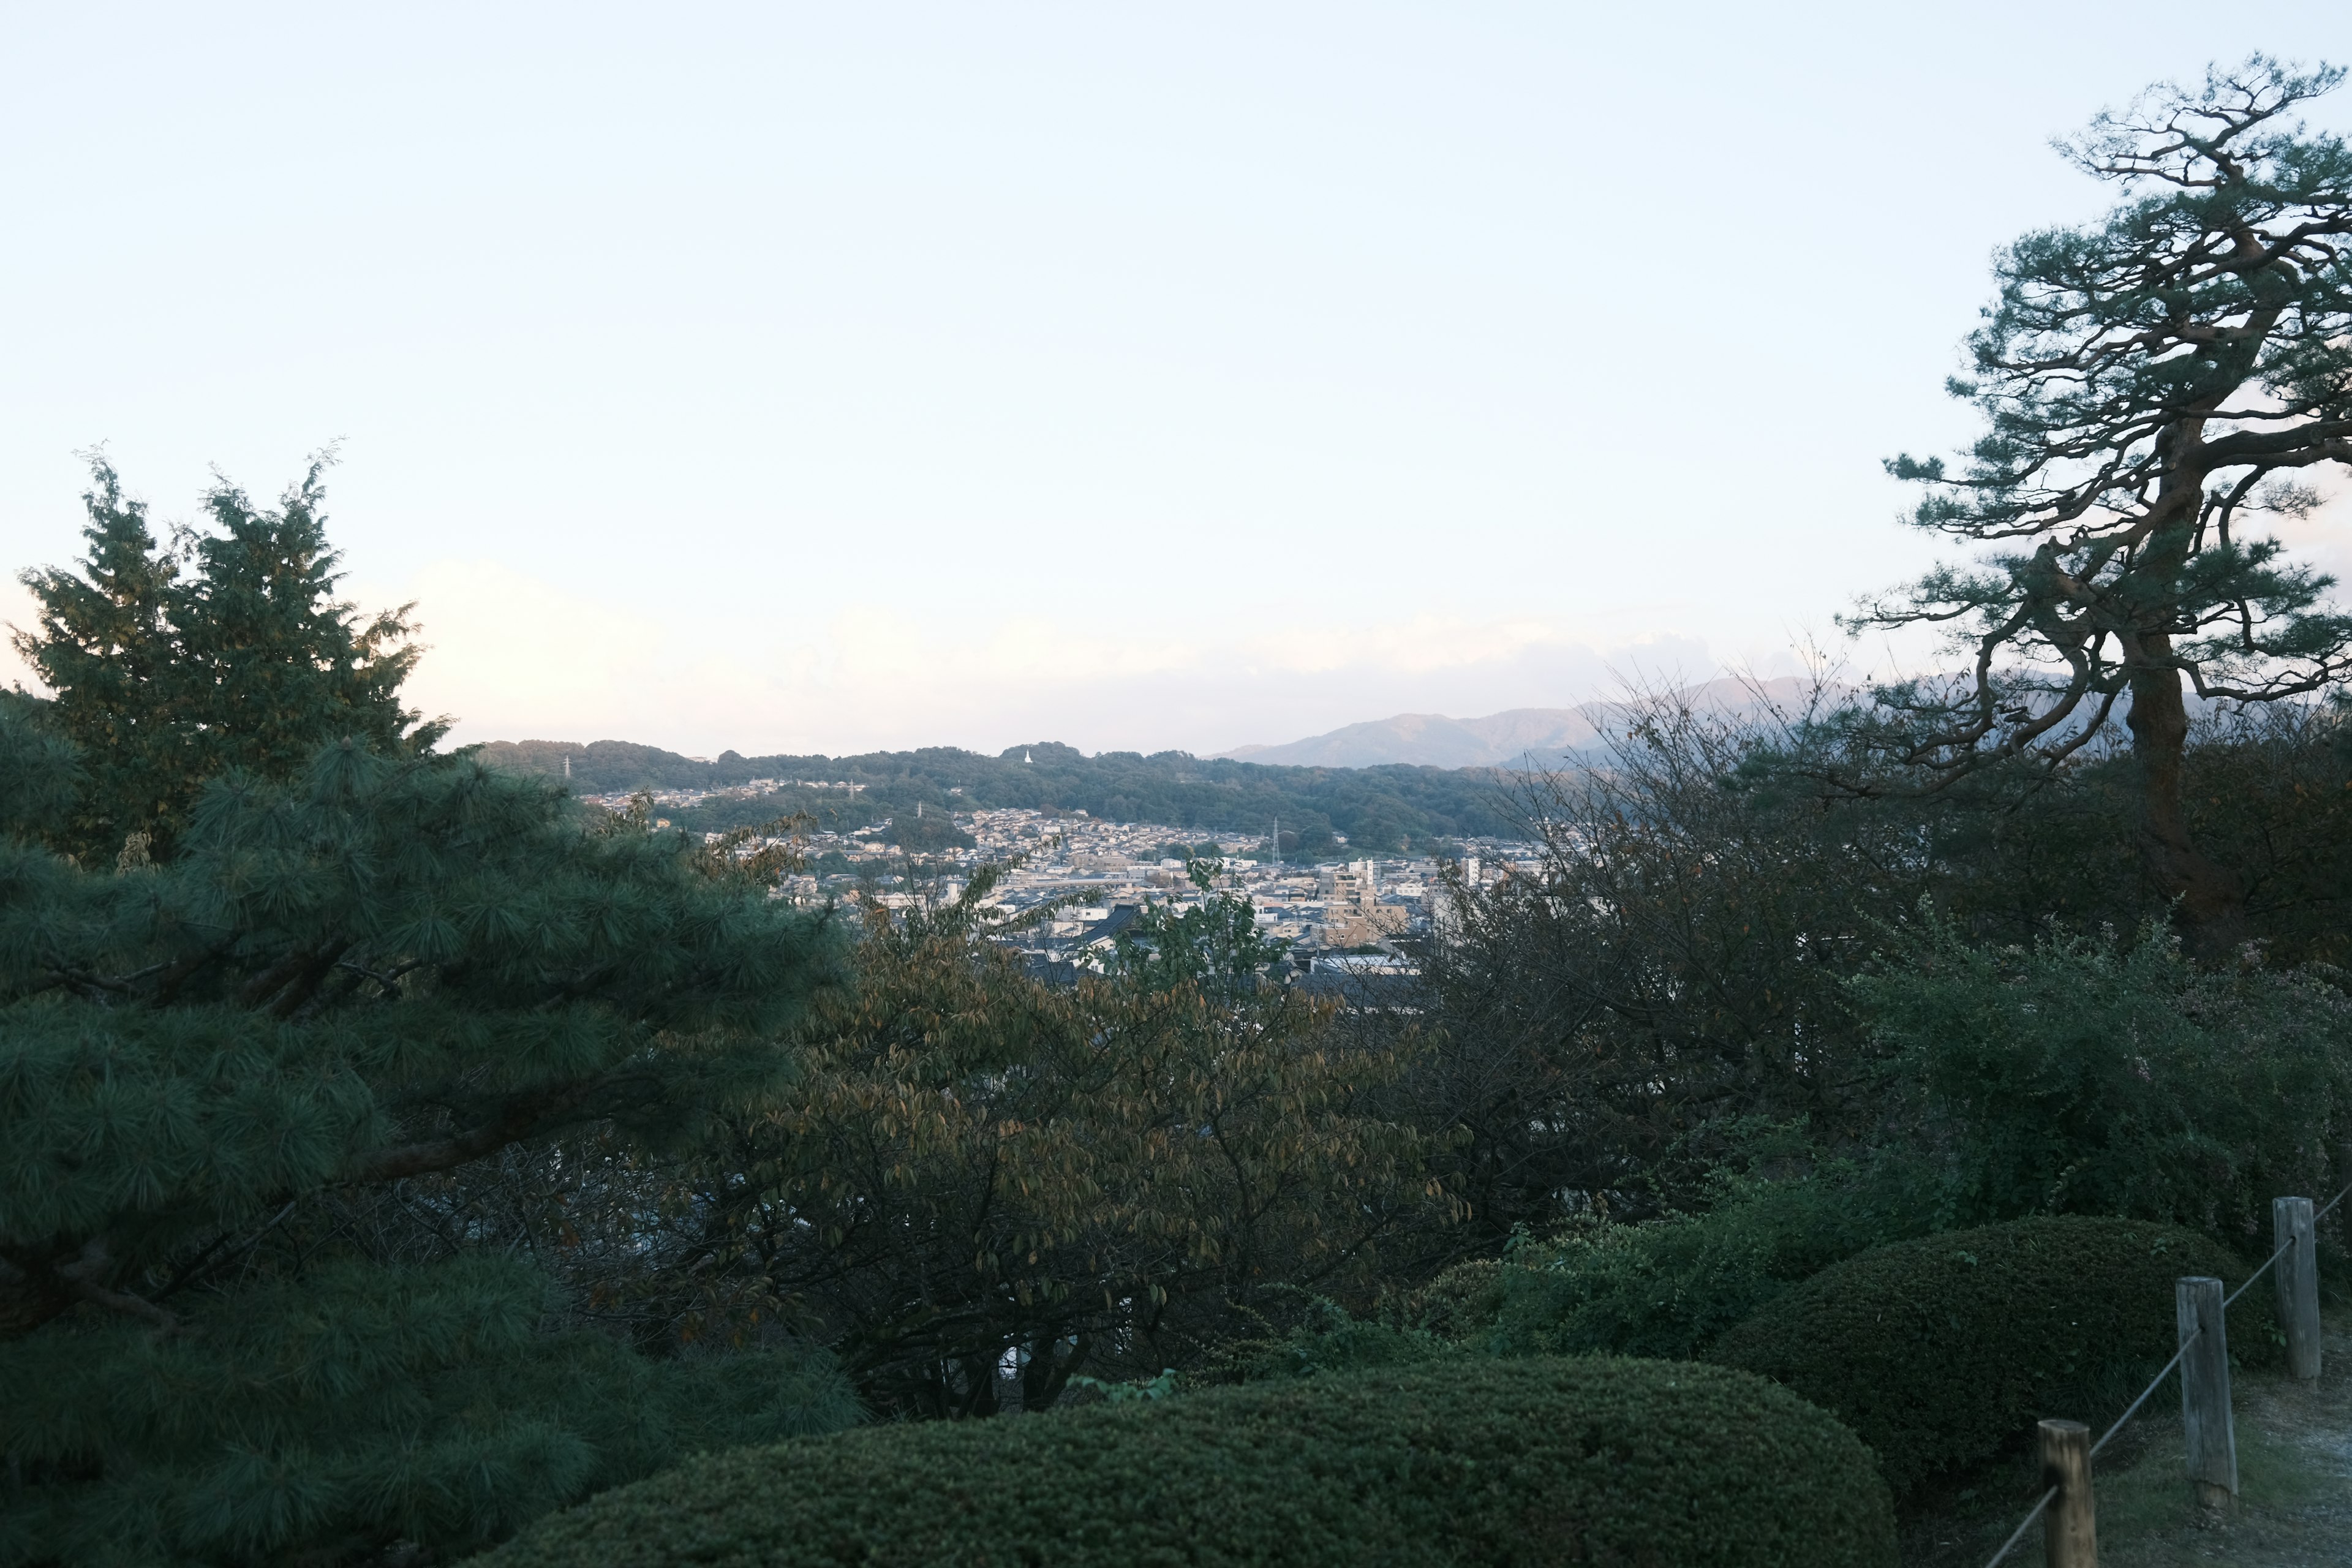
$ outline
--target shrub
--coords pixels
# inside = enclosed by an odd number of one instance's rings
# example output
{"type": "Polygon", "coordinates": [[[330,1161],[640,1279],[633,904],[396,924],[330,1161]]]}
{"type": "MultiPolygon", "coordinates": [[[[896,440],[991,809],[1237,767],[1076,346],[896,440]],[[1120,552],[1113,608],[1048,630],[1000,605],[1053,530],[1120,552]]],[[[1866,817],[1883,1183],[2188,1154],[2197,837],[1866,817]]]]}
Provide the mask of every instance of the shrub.
{"type": "Polygon", "coordinates": [[[1833,1262],[1880,1244],[1931,1230],[1939,1215],[1942,1192],[1906,1164],[1887,1159],[1865,1169],[1843,1161],[1824,1162],[1803,1177],[1773,1183],[1751,1177],[1719,1178],[1715,1203],[1707,1210],[1635,1224],[1580,1223],[1547,1240],[1513,1244],[1499,1268],[1466,1266],[1432,1285],[1433,1323],[1475,1348],[1502,1354],[1599,1352],[1687,1359],[1780,1294],[1833,1262]]]}
{"type": "Polygon", "coordinates": [[[1460,1353],[1454,1342],[1427,1328],[1358,1318],[1329,1299],[1309,1297],[1286,1331],[1269,1322],[1265,1334],[1231,1341],[1184,1375],[1189,1385],[1261,1382],[1331,1373],[1367,1373],[1460,1353]]]}
{"type": "Polygon", "coordinates": [[[626,1568],[955,1564],[1076,1568],[1162,1564],[1409,1565],[1579,1563],[1821,1568],[1894,1563],[1891,1504],[1864,1447],[1832,1418],[1764,1381],[1715,1367],[1605,1359],[1463,1360],[1320,1375],[1015,1418],[879,1427],[710,1457],[552,1517],[486,1560],[483,1568],[626,1568]]]}
{"type": "Polygon", "coordinates": [[[2267,1239],[2273,1194],[2326,1191],[2334,1146],[2352,1111],[2352,1003],[2320,973],[2199,970],[2158,930],[2128,947],[2115,941],[2046,941],[2030,949],[1971,945],[1951,923],[1933,916],[1904,934],[1892,964],[1849,985],[1933,1144],[1950,1151],[1952,1187],[1961,1219],[1979,1223],[2036,1213],[2111,1215],[2192,1226],[2246,1247],[2267,1239]]]}
{"type": "MultiPolygon", "coordinates": [[[[1826,1268],[1724,1336],[1711,1359],[1767,1375],[1840,1417],[1876,1451],[1888,1481],[1899,1495],[1929,1476],[1985,1460],[2025,1439],[2039,1418],[2066,1415],[2097,1426],[2113,1417],[2176,1348],[2175,1279],[2189,1274],[2243,1279],[2245,1268],[2212,1239],[2177,1227],[2116,1219],[2056,1215],[1943,1234],[1879,1247],[1826,1268]]],[[[2231,1344],[2242,1352],[2269,1346],[2247,1313],[2268,1300],[2250,1300],[2232,1312],[2231,1344]]]]}

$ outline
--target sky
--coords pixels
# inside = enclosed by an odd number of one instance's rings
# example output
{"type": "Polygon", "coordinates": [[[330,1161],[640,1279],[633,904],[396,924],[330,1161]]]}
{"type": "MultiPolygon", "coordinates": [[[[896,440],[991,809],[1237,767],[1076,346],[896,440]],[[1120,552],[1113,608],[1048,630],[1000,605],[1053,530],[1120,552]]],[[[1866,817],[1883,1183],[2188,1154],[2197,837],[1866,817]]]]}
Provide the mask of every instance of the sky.
{"type": "MultiPolygon", "coordinates": [[[[1971,416],[1940,392],[1983,302],[1995,247],[2032,227],[2093,218],[2109,198],[2048,144],[2147,85],[2260,50],[2295,59],[2352,55],[2339,4],[1516,5],[5,5],[0,114],[0,620],[31,618],[14,571],[77,555],[86,453],[100,447],[162,521],[191,521],[214,471],[267,496],[331,445],[330,530],[362,606],[414,602],[427,648],[409,693],[466,740],[625,738],[704,755],[1063,741],[1085,749],[1220,751],[1413,710],[1467,716],[1605,697],[1623,679],[1783,672],[1813,646],[1861,674],[1926,653],[1842,640],[1836,614],[1939,559],[1880,459],[1961,444],[1971,416]]],[[[2326,564],[2352,569],[2336,506],[2298,540],[2326,564]]],[[[2352,89],[2315,117],[2352,130],[2352,89]]]]}

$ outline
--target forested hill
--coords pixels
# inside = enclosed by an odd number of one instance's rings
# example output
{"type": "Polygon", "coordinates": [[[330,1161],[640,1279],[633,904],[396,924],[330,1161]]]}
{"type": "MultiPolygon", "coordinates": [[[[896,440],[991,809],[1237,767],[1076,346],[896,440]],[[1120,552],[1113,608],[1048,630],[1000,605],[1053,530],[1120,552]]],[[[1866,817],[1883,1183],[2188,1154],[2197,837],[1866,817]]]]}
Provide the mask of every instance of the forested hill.
{"type": "MultiPolygon", "coordinates": [[[[1357,848],[1393,849],[1457,837],[1518,837],[1510,799],[1511,775],[1499,770],[1397,765],[1354,768],[1286,766],[1198,758],[1184,752],[1086,754],[1058,742],[1015,746],[994,757],[949,747],[841,757],[782,755],[746,757],[730,751],[709,762],[624,741],[574,742],[493,742],[480,749],[485,762],[519,771],[560,777],[569,758],[572,788],[583,795],[651,788],[712,791],[760,780],[863,784],[855,813],[874,819],[926,801],[936,810],[1012,806],[1078,812],[1116,821],[1162,823],[1178,827],[1262,835],[1278,816],[1286,836],[1299,831],[1302,849],[1314,853],[1335,830],[1357,848]]],[[[791,787],[780,804],[795,806],[824,802],[826,793],[791,787]]],[[[726,804],[716,802],[698,810],[718,826],[726,804]]]]}

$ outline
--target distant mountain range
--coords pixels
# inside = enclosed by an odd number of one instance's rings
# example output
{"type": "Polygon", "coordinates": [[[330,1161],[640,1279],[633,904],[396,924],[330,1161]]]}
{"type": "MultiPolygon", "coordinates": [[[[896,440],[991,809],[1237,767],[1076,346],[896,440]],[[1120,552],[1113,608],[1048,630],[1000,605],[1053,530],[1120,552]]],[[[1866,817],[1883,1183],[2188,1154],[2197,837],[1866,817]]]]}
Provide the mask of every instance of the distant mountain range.
{"type": "MultiPolygon", "coordinates": [[[[617,740],[488,742],[478,752],[488,764],[565,783],[583,795],[635,791],[722,792],[760,781],[761,791],[664,802],[664,816],[688,832],[757,826],[799,812],[827,826],[878,823],[929,809],[950,815],[982,807],[1020,807],[1262,839],[1278,819],[1286,850],[1310,859],[1339,852],[1383,852],[1466,838],[1526,837],[1511,768],[1549,768],[1601,747],[1606,731],[1630,710],[1624,702],[1595,702],[1570,709],[1521,709],[1472,720],[1407,714],[1280,746],[1246,747],[1218,759],[1176,752],[1084,753],[1067,745],[1042,741],[1011,747],[994,756],[946,747],[849,756],[794,755],[693,757],[617,740]]],[[[1755,684],[1721,679],[1687,691],[1694,707],[1733,714],[1772,703],[1801,707],[1809,690],[1804,680],[1786,679],[1755,684]]]]}
{"type": "MultiPolygon", "coordinates": [[[[1403,764],[1444,768],[1549,767],[1598,748],[1612,719],[1628,709],[1622,702],[1592,702],[1569,709],[1521,708],[1468,720],[1433,714],[1401,714],[1385,720],[1352,724],[1323,734],[1280,744],[1243,746],[1220,753],[1220,757],[1265,764],[1350,768],[1403,764]]],[[[1757,682],[1727,679],[1706,683],[1688,693],[1695,707],[1712,711],[1737,711],[1771,703],[1802,704],[1810,684],[1801,678],[1786,677],[1757,682]]]]}

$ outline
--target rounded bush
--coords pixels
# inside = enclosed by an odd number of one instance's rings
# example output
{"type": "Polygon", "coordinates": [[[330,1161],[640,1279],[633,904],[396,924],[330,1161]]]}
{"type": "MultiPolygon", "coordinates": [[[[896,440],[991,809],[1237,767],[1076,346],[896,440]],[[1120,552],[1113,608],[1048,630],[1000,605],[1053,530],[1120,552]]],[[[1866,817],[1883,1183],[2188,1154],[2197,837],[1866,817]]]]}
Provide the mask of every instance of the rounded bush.
{"type": "Polygon", "coordinates": [[[1383,1565],[1615,1563],[1657,1568],[1893,1568],[1892,1504],[1867,1449],[1830,1416],[1765,1381],[1722,1368],[1656,1361],[1458,1358],[1026,1416],[872,1428],[707,1457],[548,1519],[483,1561],[484,1568],[1124,1568],[1164,1564],[1383,1565]]]}
{"type": "MultiPolygon", "coordinates": [[[[2220,1244],[2194,1232],[2151,1223],[2074,1215],[2035,1218],[1882,1246],[1830,1267],[1775,1300],[1717,1342],[1710,1359],[1768,1376],[1837,1415],[1874,1448],[1898,1496],[1931,1476],[1975,1464],[2030,1440],[2036,1421],[2049,1416],[2079,1419],[2100,1430],[2177,1349],[2175,1279],[2195,1274],[2242,1280],[2246,1268],[2220,1244]]],[[[2267,1349],[2248,1295],[2230,1315],[2232,1351],[2267,1349]]]]}

